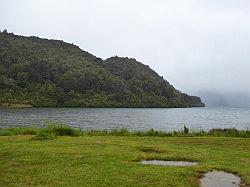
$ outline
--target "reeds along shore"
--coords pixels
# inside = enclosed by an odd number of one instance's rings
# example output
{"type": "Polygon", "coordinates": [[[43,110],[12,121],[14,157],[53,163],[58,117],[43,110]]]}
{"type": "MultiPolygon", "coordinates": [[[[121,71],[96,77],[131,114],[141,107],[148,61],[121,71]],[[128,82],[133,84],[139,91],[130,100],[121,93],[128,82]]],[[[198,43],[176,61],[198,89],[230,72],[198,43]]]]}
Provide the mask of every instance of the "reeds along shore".
{"type": "Polygon", "coordinates": [[[99,130],[84,130],[77,128],[73,128],[64,124],[56,123],[51,123],[38,127],[31,127],[33,126],[25,127],[3,128],[0,129],[0,136],[21,135],[34,135],[33,139],[53,139],[59,136],[81,136],[85,135],[96,136],[136,136],[140,137],[149,136],[154,137],[152,136],[159,137],[197,137],[207,136],[216,137],[231,137],[250,138],[250,130],[239,130],[231,128],[227,129],[213,129],[208,131],[202,130],[194,130],[190,131],[188,127],[184,125],[184,128],[180,130],[168,132],[164,131],[159,131],[152,129],[145,131],[130,131],[126,129],[99,130]]]}

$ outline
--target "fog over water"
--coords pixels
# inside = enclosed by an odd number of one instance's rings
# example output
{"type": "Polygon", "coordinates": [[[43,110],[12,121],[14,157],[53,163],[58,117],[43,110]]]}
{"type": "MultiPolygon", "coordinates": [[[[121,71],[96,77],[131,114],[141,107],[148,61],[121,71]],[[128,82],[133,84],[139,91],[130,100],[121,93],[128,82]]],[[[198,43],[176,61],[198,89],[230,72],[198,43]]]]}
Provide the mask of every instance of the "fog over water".
{"type": "Polygon", "coordinates": [[[45,38],[59,39],[79,46],[83,49],[104,59],[115,55],[133,57],[149,66],[165,78],[178,89],[189,94],[199,95],[209,105],[238,106],[236,107],[250,106],[250,52],[250,0],[244,0],[158,0],[85,0],[4,0],[0,0],[0,30],[6,29],[10,32],[22,35],[33,35],[45,38]]]}

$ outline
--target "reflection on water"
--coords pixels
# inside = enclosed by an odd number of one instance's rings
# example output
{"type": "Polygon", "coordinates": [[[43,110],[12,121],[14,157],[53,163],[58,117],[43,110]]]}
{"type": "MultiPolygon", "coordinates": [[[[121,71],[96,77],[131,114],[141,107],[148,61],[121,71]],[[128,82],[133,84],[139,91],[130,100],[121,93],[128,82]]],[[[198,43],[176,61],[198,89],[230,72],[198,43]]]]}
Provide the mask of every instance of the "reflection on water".
{"type": "Polygon", "coordinates": [[[125,128],[132,130],[144,130],[152,128],[156,130],[165,130],[169,131],[183,128],[184,123],[186,125],[191,129],[204,129],[206,130],[214,128],[227,128],[250,129],[250,108],[213,108],[208,107],[204,108],[178,108],[173,109],[151,108],[37,108],[15,109],[0,109],[0,127],[36,124],[40,125],[48,121],[58,121],[66,123],[72,126],[80,127],[83,129],[102,129],[125,128]]]}
{"type": "Polygon", "coordinates": [[[206,173],[204,177],[200,180],[201,182],[201,187],[223,187],[221,186],[228,187],[236,187],[240,186],[240,182],[241,180],[238,176],[228,173],[221,171],[214,171],[206,173]]]}
{"type": "Polygon", "coordinates": [[[199,164],[196,162],[179,161],[170,161],[154,160],[142,160],[140,163],[144,165],[153,165],[168,166],[186,167],[187,166],[195,166],[199,164]]]}

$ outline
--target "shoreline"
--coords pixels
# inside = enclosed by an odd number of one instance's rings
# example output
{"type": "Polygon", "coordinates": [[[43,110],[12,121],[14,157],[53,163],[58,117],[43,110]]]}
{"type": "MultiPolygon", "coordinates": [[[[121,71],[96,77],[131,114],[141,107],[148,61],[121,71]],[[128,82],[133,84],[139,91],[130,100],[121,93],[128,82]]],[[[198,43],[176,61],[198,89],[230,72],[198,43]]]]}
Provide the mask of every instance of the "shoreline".
{"type": "Polygon", "coordinates": [[[183,129],[172,131],[159,131],[152,129],[143,131],[129,130],[124,128],[107,130],[86,130],[65,125],[66,124],[50,122],[52,123],[45,124],[40,126],[33,126],[31,125],[27,126],[13,127],[0,127],[0,136],[21,135],[34,135],[38,136],[41,134],[48,136],[52,135],[56,137],[57,136],[82,136],[86,135],[95,136],[118,136],[141,137],[227,137],[246,138],[250,138],[250,130],[239,130],[232,128],[228,128],[222,129],[218,128],[209,130],[206,131],[202,129],[196,130],[191,130],[186,126],[184,124],[183,129]]]}
{"type": "Polygon", "coordinates": [[[204,108],[207,106],[197,106],[175,107],[143,107],[138,106],[136,107],[130,106],[132,107],[126,106],[122,107],[120,106],[114,107],[116,106],[109,106],[111,107],[105,106],[34,106],[27,104],[18,104],[16,105],[4,106],[0,106],[0,109],[11,109],[34,108],[119,108],[128,108],[137,109],[135,108],[141,109],[139,108],[146,109],[152,109],[156,108],[163,109],[174,108],[178,109],[179,108],[204,108]]]}

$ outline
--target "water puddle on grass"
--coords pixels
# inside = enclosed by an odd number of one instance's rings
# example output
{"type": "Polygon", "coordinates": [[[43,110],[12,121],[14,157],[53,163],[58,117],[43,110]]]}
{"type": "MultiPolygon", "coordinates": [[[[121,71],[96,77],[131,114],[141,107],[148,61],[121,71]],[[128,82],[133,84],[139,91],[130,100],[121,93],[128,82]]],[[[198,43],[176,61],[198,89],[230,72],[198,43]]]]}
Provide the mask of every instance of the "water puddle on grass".
{"type": "Polygon", "coordinates": [[[223,187],[239,187],[240,185],[240,178],[238,176],[228,173],[221,171],[214,171],[206,173],[204,177],[200,180],[201,184],[201,187],[223,187]]]}
{"type": "Polygon", "coordinates": [[[179,161],[170,161],[154,160],[143,160],[139,163],[146,165],[154,165],[169,166],[178,166],[176,167],[180,166],[178,167],[183,166],[195,166],[199,164],[197,162],[193,162],[179,161]]]}

